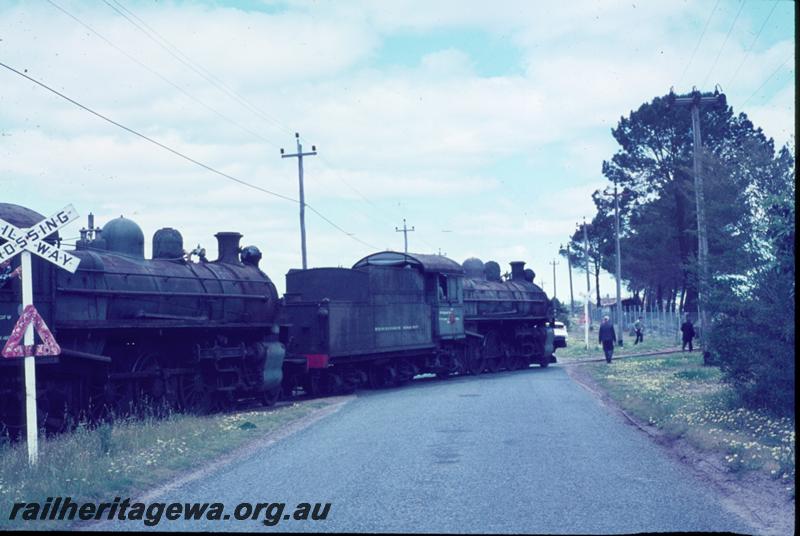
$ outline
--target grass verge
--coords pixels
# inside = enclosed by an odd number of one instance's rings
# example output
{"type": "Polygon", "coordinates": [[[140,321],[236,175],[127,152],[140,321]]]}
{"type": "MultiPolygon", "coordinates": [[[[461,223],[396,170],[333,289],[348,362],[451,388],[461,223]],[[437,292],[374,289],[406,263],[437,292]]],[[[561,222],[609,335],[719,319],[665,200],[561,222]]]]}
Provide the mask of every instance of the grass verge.
{"type": "MultiPolygon", "coordinates": [[[[326,401],[309,401],[272,408],[206,416],[175,414],[162,418],[129,419],[93,428],[79,426],[74,432],[39,440],[39,463],[33,466],[28,465],[26,444],[0,444],[0,530],[13,528],[21,521],[8,521],[9,513],[13,503],[38,501],[43,504],[47,497],[71,497],[73,501],[109,501],[116,497],[134,497],[137,493],[166,481],[189,469],[308,415],[315,410],[328,405],[326,401]]],[[[46,529],[64,525],[55,521],[38,523],[36,528],[46,529]]]]}
{"type": "Polygon", "coordinates": [[[721,375],[718,367],[704,367],[699,352],[658,359],[646,358],[633,358],[608,365],[604,363],[582,365],[585,369],[625,411],[640,420],[656,427],[669,438],[682,438],[700,450],[719,454],[728,470],[739,474],[749,471],[760,471],[780,482],[790,496],[795,497],[795,421],[789,418],[777,418],[742,407],[731,389],[720,381],[721,375]]]}

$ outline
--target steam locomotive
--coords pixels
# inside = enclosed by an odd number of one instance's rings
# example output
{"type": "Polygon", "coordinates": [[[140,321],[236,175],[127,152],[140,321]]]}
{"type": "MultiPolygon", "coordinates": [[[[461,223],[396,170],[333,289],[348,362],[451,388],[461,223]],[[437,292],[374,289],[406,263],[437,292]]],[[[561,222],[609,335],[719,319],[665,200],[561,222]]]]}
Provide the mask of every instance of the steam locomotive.
{"type": "MultiPolygon", "coordinates": [[[[66,428],[76,415],[97,416],[98,412],[128,413],[147,399],[151,407],[166,406],[194,412],[207,412],[243,399],[258,399],[269,406],[283,393],[321,395],[348,392],[364,385],[377,388],[403,384],[419,374],[475,374],[553,363],[552,304],[522,262],[511,263],[511,276],[503,282],[498,263],[468,259],[463,266],[444,256],[379,251],[360,260],[350,268],[321,268],[288,271],[283,301],[269,277],[259,269],[260,251],[254,246],[240,247],[241,233],[217,232],[219,259],[210,262],[199,249],[197,263],[185,253],[180,232],[167,227],[154,232],[152,259],[144,259],[144,236],[139,225],[121,216],[96,229],[91,219],[72,253],[81,260],[76,273],[70,274],[34,257],[33,261],[34,303],[63,348],[60,356],[36,358],[39,423],[52,431],[66,428]]],[[[13,433],[24,425],[22,359],[0,359],[0,422],[13,433]]],[[[0,267],[0,346],[5,342],[20,312],[20,280],[7,277],[16,266],[0,267]]],[[[42,216],[24,207],[0,203],[0,218],[23,229],[41,220],[42,216]]]]}
{"type": "MultiPolygon", "coordinates": [[[[62,347],[61,356],[36,358],[39,421],[48,429],[63,429],[71,416],[107,408],[119,413],[131,410],[145,398],[155,407],[165,404],[191,411],[207,411],[244,397],[257,397],[270,404],[280,393],[284,347],[278,340],[279,295],[270,278],[257,267],[262,254],[252,245],[239,251],[240,233],[218,232],[219,259],[192,263],[184,257],[181,233],[171,228],[158,229],[153,238],[153,259],[145,259],[143,230],[131,220],[122,217],[107,222],[102,229],[84,229],[73,253],[81,262],[73,275],[37,258],[33,259],[34,304],[62,347]]],[[[21,359],[0,359],[0,421],[13,431],[20,428],[24,393],[21,359]]],[[[21,287],[19,278],[5,279],[0,290],[0,344],[4,344],[19,315],[21,287]]],[[[23,229],[43,219],[41,215],[17,205],[0,204],[0,218],[23,229]]]]}

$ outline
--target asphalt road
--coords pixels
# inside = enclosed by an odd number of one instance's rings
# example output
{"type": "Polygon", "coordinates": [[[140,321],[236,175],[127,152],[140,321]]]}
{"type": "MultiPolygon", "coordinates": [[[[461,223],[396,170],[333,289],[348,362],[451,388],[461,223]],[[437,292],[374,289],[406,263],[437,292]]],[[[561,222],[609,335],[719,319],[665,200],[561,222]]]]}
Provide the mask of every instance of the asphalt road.
{"type": "MultiPolygon", "coordinates": [[[[620,533],[677,531],[729,531],[749,533],[753,530],[724,510],[691,471],[670,458],[639,431],[605,408],[557,367],[466,378],[422,382],[400,389],[365,393],[322,421],[219,471],[154,499],[166,502],[223,502],[229,515],[240,502],[285,502],[288,515],[299,502],[332,503],[326,521],[283,520],[271,528],[258,521],[162,521],[155,528],[165,530],[409,532],[488,533],[620,533]]],[[[143,530],[141,523],[128,521],[92,527],[115,530],[143,530]]]]}

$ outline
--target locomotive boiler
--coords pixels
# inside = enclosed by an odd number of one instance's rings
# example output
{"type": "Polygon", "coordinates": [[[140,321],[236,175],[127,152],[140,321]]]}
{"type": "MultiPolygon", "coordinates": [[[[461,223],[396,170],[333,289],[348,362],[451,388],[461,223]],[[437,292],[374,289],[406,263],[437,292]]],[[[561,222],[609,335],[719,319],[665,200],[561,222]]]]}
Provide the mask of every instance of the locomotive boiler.
{"type": "Polygon", "coordinates": [[[466,329],[482,335],[482,354],[475,367],[494,371],[504,368],[514,370],[525,367],[532,363],[545,367],[555,361],[552,326],[554,313],[551,302],[541,288],[533,282],[535,274],[532,270],[524,268],[525,262],[510,262],[511,274],[504,282],[501,277],[499,265],[491,260],[485,264],[477,258],[469,258],[462,264],[465,272],[464,291],[465,321],[466,329]]]}
{"type": "MultiPolygon", "coordinates": [[[[154,233],[152,259],[144,257],[144,236],[138,224],[120,216],[96,230],[91,222],[71,253],[81,260],[76,273],[70,274],[34,257],[33,264],[34,303],[62,347],[61,356],[36,358],[40,421],[53,430],[64,426],[64,415],[110,409],[115,412],[127,412],[147,401],[156,406],[167,405],[201,413],[243,398],[258,398],[267,403],[274,403],[280,392],[284,351],[276,321],[280,303],[274,283],[258,267],[262,255],[253,245],[239,251],[240,233],[218,232],[219,259],[192,261],[184,254],[181,234],[167,227],[154,233]]],[[[20,422],[23,392],[21,359],[0,359],[0,397],[3,401],[0,421],[12,428],[20,422]]],[[[18,316],[21,290],[19,279],[0,278],[0,337],[6,338],[18,316]]],[[[42,219],[40,214],[16,205],[0,204],[0,217],[17,226],[27,227],[42,219]]]]}

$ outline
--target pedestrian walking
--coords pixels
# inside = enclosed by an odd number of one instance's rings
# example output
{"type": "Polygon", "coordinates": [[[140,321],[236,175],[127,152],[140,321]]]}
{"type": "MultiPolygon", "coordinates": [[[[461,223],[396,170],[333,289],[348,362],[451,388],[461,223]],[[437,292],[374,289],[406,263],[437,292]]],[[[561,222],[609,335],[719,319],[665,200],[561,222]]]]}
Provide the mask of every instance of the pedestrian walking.
{"type": "Polygon", "coordinates": [[[692,323],[687,314],[685,320],[682,324],[680,329],[682,333],[682,351],[685,351],[688,343],[689,352],[693,352],[692,340],[695,335],[695,331],[692,323]]]}
{"type": "Polygon", "coordinates": [[[643,321],[642,323],[643,318],[641,316],[635,321],[634,326],[636,338],[634,344],[638,344],[639,342],[643,342],[643,321]]]}
{"type": "Polygon", "coordinates": [[[604,316],[598,332],[599,339],[599,343],[602,344],[607,363],[611,363],[613,355],[614,344],[616,340],[616,336],[613,325],[609,321],[609,316],[604,316]]]}

